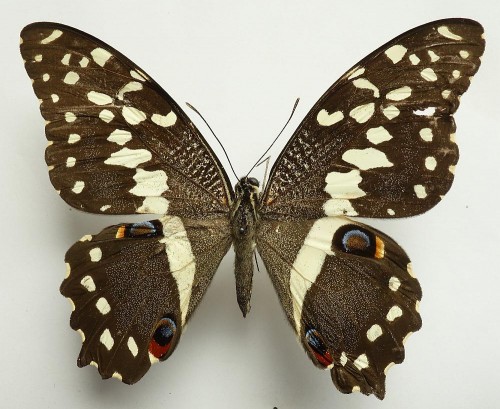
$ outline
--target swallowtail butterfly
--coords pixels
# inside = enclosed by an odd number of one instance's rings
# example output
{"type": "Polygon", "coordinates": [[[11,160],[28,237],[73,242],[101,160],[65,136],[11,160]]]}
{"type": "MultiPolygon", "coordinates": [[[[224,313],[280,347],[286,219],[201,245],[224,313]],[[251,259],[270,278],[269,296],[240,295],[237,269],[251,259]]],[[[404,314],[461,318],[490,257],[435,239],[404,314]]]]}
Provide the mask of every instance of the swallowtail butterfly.
{"type": "Polygon", "coordinates": [[[153,363],[167,359],[178,344],[186,324],[202,298],[223,256],[233,244],[236,256],[235,267],[237,301],[244,316],[250,309],[254,253],[257,248],[269,273],[285,313],[305,351],[317,367],[330,370],[333,382],[342,393],[358,391],[384,398],[387,368],[403,361],[405,339],[420,328],[419,303],[422,292],[407,255],[391,237],[346,216],[381,218],[407,217],[423,213],[436,205],[450,188],[458,156],[453,115],[480,64],[484,46],[482,26],[468,19],[446,19],[425,24],[402,34],[368,55],[333,84],[312,108],[280,154],[261,193],[258,180],[246,175],[232,188],[218,158],[182,109],[151,77],[121,53],[96,38],[71,27],[53,23],[34,23],[21,32],[21,52],[45,119],[48,144],[46,156],[51,182],[62,198],[74,208],[92,213],[115,214],[145,213],[163,215],[151,221],[110,226],[99,233],[82,237],[66,253],[67,273],[60,290],[73,306],[70,324],[84,339],[77,366],[95,365],[103,378],[115,377],[129,384],[139,381],[153,363]]]}

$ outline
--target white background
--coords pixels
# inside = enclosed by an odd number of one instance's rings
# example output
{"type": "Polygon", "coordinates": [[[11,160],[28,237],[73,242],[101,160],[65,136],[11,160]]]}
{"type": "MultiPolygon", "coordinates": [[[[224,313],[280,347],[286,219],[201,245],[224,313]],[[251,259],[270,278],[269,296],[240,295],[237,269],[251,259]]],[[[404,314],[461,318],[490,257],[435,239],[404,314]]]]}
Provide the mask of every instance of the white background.
{"type": "MultiPolygon", "coordinates": [[[[1,214],[2,218],[1,265],[0,408],[268,408],[440,408],[498,407],[499,321],[499,204],[500,172],[499,98],[500,48],[499,7],[496,1],[331,1],[76,1],[2,0],[0,131],[1,214]],[[78,369],[75,364],[81,337],[69,328],[70,305],[57,291],[65,272],[63,256],[67,248],[85,233],[98,233],[104,226],[133,218],[89,215],[73,210],[60,199],[49,182],[43,156],[46,142],[38,106],[18,50],[18,35],[23,26],[34,21],[55,21],[71,25],[101,38],[131,58],[162,85],[181,104],[188,100],[202,112],[223,142],[239,174],[245,173],[285,123],[296,97],[302,97],[297,112],[281,139],[281,147],[311,106],[340,75],[368,53],[395,36],[422,23],[445,17],[474,17],[485,26],[487,45],[482,66],[456,115],[461,156],[453,188],[439,206],[424,215],[412,219],[369,222],[395,238],[408,251],[425,293],[421,307],[424,328],[408,342],[406,361],[389,372],[385,402],[358,394],[341,395],[332,384],[329,373],[316,370],[296,341],[264,269],[255,275],[251,314],[244,320],[236,304],[231,252],[224,261],[174,355],[166,362],[153,367],[140,383],[130,387],[115,380],[102,381],[93,367],[78,369]]],[[[187,111],[215,149],[220,153],[195,114],[187,111]]]]}

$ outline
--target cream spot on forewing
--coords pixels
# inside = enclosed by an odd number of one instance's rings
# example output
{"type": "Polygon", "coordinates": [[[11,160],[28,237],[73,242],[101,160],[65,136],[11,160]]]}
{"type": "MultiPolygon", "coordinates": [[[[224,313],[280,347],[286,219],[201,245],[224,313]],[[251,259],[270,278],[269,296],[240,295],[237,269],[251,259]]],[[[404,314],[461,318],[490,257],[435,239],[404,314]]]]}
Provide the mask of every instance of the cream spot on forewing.
{"type": "Polygon", "coordinates": [[[426,198],[427,197],[427,193],[425,188],[423,185],[419,184],[414,186],[414,190],[417,197],[417,198],[422,199],[426,198]]]}
{"type": "Polygon", "coordinates": [[[425,80],[431,82],[433,82],[437,80],[437,76],[434,71],[433,69],[428,67],[428,68],[423,69],[420,73],[421,77],[425,80]]]}
{"type": "Polygon", "coordinates": [[[453,70],[452,75],[454,79],[458,79],[459,78],[461,74],[459,70],[453,70]]]}
{"type": "Polygon", "coordinates": [[[87,67],[89,63],[89,59],[86,57],[81,57],[83,58],[79,61],[79,65],[83,68],[86,68],[87,67]]]}
{"type": "Polygon", "coordinates": [[[71,190],[76,194],[78,194],[82,192],[84,188],[85,184],[83,181],[76,181],[72,189],[71,190]]]}
{"type": "Polygon", "coordinates": [[[407,50],[404,46],[400,45],[394,45],[385,51],[386,56],[395,64],[399,62],[403,58],[407,51],[407,50]]]}
{"type": "Polygon", "coordinates": [[[323,266],[327,255],[333,255],[332,246],[333,237],[338,228],[346,223],[346,219],[335,217],[325,217],[315,221],[308,233],[301,248],[298,253],[290,271],[290,278],[289,283],[292,296],[293,311],[296,333],[301,334],[301,328],[302,306],[308,290],[313,285],[323,266]]]}
{"type": "Polygon", "coordinates": [[[356,107],[350,111],[349,116],[353,118],[356,122],[360,123],[364,123],[368,121],[370,119],[374,113],[375,108],[375,104],[373,103],[369,103],[367,104],[361,105],[356,107]]]}
{"type": "Polygon", "coordinates": [[[430,156],[425,158],[425,167],[430,170],[432,171],[435,170],[435,169],[437,165],[437,162],[435,158],[436,157],[430,156]]]}
{"type": "Polygon", "coordinates": [[[41,62],[43,58],[42,54],[39,54],[35,56],[34,59],[35,62],[41,62]]]}
{"type": "Polygon", "coordinates": [[[141,81],[145,81],[146,80],[145,76],[142,75],[139,71],[131,70],[130,73],[131,76],[136,79],[141,81]]]}
{"type": "Polygon", "coordinates": [[[443,90],[441,94],[444,99],[448,99],[451,93],[451,90],[443,90]]]}
{"type": "Polygon", "coordinates": [[[102,251],[99,247],[95,247],[89,251],[89,255],[92,262],[98,262],[101,260],[102,256],[102,251]]]}
{"type": "Polygon", "coordinates": [[[111,153],[110,157],[103,162],[108,165],[123,166],[129,168],[136,168],[139,164],[144,163],[152,159],[152,153],[145,149],[130,149],[125,147],[120,150],[116,152],[111,153]]]}
{"type": "Polygon", "coordinates": [[[450,173],[455,174],[455,172],[456,166],[454,165],[450,165],[448,169],[450,173]]]}
{"type": "Polygon", "coordinates": [[[94,91],[90,91],[87,95],[88,100],[93,103],[100,106],[110,104],[113,102],[113,98],[106,94],[94,91]]]}
{"type": "Polygon", "coordinates": [[[437,30],[439,34],[440,34],[445,37],[454,40],[462,40],[462,37],[458,35],[451,32],[447,26],[440,26],[437,30]]]}
{"type": "Polygon", "coordinates": [[[450,142],[455,143],[456,143],[456,135],[455,133],[451,133],[450,136],[450,142]]]}
{"type": "Polygon", "coordinates": [[[373,324],[367,332],[367,336],[368,340],[372,342],[376,340],[377,338],[381,336],[383,332],[381,327],[377,324],[373,324]]]}
{"type": "Polygon", "coordinates": [[[77,330],[77,331],[81,337],[82,341],[82,343],[85,342],[86,337],[84,332],[82,331],[84,330],[78,329],[77,330]]]}
{"type": "Polygon", "coordinates": [[[128,106],[124,106],[122,109],[122,114],[124,118],[128,123],[132,125],[136,125],[145,120],[146,118],[146,114],[138,109],[133,107],[128,106]]]}
{"type": "Polygon", "coordinates": [[[122,146],[128,142],[132,139],[132,134],[128,131],[119,129],[115,129],[108,137],[107,140],[115,143],[122,146]]]}
{"type": "Polygon", "coordinates": [[[100,119],[107,123],[111,122],[113,120],[114,116],[114,114],[109,110],[105,109],[101,111],[100,110],[99,117],[100,119]]]}
{"type": "Polygon", "coordinates": [[[389,280],[389,286],[390,290],[395,291],[397,291],[399,288],[401,284],[401,282],[396,276],[392,276],[389,280]]]}
{"type": "Polygon", "coordinates": [[[395,118],[400,114],[400,110],[395,106],[393,105],[389,105],[391,106],[384,107],[382,113],[383,111],[384,116],[390,120],[394,119],[395,118]]]}
{"type": "Polygon", "coordinates": [[[343,351],[341,354],[340,358],[340,362],[342,366],[345,366],[348,361],[348,359],[346,353],[343,351]]]}
{"type": "Polygon", "coordinates": [[[66,122],[70,123],[75,121],[77,118],[75,114],[71,112],[66,112],[65,114],[65,118],[66,122]]]}
{"type": "Polygon", "coordinates": [[[96,290],[96,286],[91,276],[87,275],[88,276],[83,277],[81,281],[80,282],[83,287],[89,292],[93,292],[96,290]]]}
{"type": "Polygon", "coordinates": [[[109,209],[110,207],[111,209],[111,205],[103,205],[105,206],[101,206],[100,211],[103,212],[109,209]]]}
{"type": "Polygon", "coordinates": [[[127,341],[127,345],[129,350],[134,357],[136,357],[138,354],[138,347],[133,337],[129,337],[127,341]]]}
{"type": "Polygon", "coordinates": [[[41,40],[40,43],[45,45],[55,40],[61,36],[63,34],[61,30],[54,30],[49,36],[41,40]]]}
{"type": "Polygon", "coordinates": [[[358,79],[357,79],[352,82],[355,87],[361,89],[367,89],[373,91],[374,97],[378,98],[379,96],[380,98],[380,93],[378,88],[368,80],[364,78],[360,78],[358,79]]]}
{"type": "Polygon", "coordinates": [[[90,52],[93,59],[96,63],[102,67],[104,67],[104,66],[111,56],[112,54],[106,50],[105,50],[101,48],[97,48],[90,52]]]}
{"type": "Polygon", "coordinates": [[[111,350],[114,344],[114,340],[108,328],[106,328],[102,333],[100,337],[100,341],[106,348],[109,352],[111,350]]]}
{"type": "Polygon", "coordinates": [[[79,141],[80,141],[81,138],[80,135],[73,133],[74,134],[70,134],[68,138],[68,142],[69,144],[73,144],[79,141]]]}
{"type": "Polygon", "coordinates": [[[411,54],[409,57],[409,59],[412,64],[412,65],[416,65],[420,62],[420,58],[414,54],[411,54]]]}
{"type": "Polygon", "coordinates": [[[395,215],[395,211],[393,209],[389,208],[388,207],[387,212],[390,216],[394,216],[395,215]]]}
{"type": "Polygon", "coordinates": [[[420,302],[418,299],[415,303],[415,309],[418,314],[420,311],[420,302]]]}
{"type": "Polygon", "coordinates": [[[70,276],[71,272],[71,267],[69,263],[65,263],[66,269],[65,278],[68,278],[70,276]]]}
{"type": "Polygon", "coordinates": [[[392,368],[395,364],[394,362],[390,362],[385,368],[384,371],[384,373],[386,376],[390,368],[392,368]]]}
{"type": "Polygon", "coordinates": [[[179,217],[171,217],[167,216],[161,220],[165,236],[159,241],[164,244],[170,268],[170,271],[176,282],[179,294],[180,306],[182,317],[182,324],[184,327],[188,311],[196,268],[196,264],[194,255],[192,251],[191,244],[183,224],[179,217]]]}
{"type": "Polygon", "coordinates": [[[372,128],[368,129],[366,133],[367,139],[372,143],[376,145],[381,143],[392,139],[392,135],[382,126],[378,126],[380,127],[372,128]]]}
{"type": "Polygon", "coordinates": [[[412,264],[410,261],[407,265],[407,271],[410,276],[414,278],[416,277],[414,272],[413,269],[412,264]]]}
{"type": "Polygon", "coordinates": [[[428,54],[431,60],[431,62],[434,62],[439,60],[440,58],[434,51],[430,50],[428,50],[428,54]]]}
{"type": "Polygon", "coordinates": [[[331,216],[341,215],[356,216],[357,214],[349,200],[361,197],[366,195],[366,193],[358,187],[362,180],[359,170],[354,169],[348,172],[332,172],[328,173],[325,179],[326,185],[324,190],[333,198],[324,203],[323,208],[326,215],[331,216]]]}
{"type": "Polygon", "coordinates": [[[147,214],[158,214],[162,215],[168,213],[169,202],[166,198],[162,197],[146,197],[143,202],[141,206],[137,208],[136,213],[147,214]]]}
{"type": "Polygon", "coordinates": [[[365,72],[365,68],[361,67],[356,69],[348,76],[349,81],[350,80],[360,76],[361,75],[365,72]]]}
{"type": "Polygon", "coordinates": [[[171,112],[164,116],[159,114],[153,114],[151,118],[152,122],[162,127],[167,127],[171,126],[175,124],[177,119],[177,115],[172,111],[171,112]]]}
{"type": "Polygon", "coordinates": [[[68,157],[66,161],[66,167],[74,167],[76,163],[76,158],[72,157],[68,157]]]}
{"type": "Polygon", "coordinates": [[[140,83],[135,81],[131,81],[121,88],[118,93],[118,97],[119,101],[124,99],[124,94],[128,92],[130,92],[139,91],[143,89],[143,85],[140,83]]]}
{"type": "Polygon", "coordinates": [[[387,158],[386,154],[378,149],[372,148],[367,148],[363,149],[351,149],[347,151],[342,155],[342,159],[347,162],[357,167],[362,170],[366,170],[383,167],[391,167],[394,165],[387,158]]]}
{"type": "Polygon", "coordinates": [[[388,311],[386,318],[387,320],[391,322],[395,320],[397,318],[402,316],[403,312],[401,308],[399,306],[395,305],[388,311]]]}
{"type": "Polygon", "coordinates": [[[403,87],[398,88],[391,91],[386,94],[386,99],[396,101],[400,101],[405,99],[411,96],[412,90],[411,88],[407,86],[403,86],[403,87]]]}
{"type": "Polygon", "coordinates": [[[91,241],[92,239],[92,235],[87,234],[87,235],[82,236],[79,240],[81,242],[91,241]]]}
{"type": "Polygon", "coordinates": [[[169,189],[167,182],[167,177],[166,173],[162,170],[151,171],[147,171],[143,169],[138,168],[133,178],[137,185],[128,191],[137,196],[147,197],[150,196],[161,196],[162,193],[169,189]]]}
{"type": "Polygon", "coordinates": [[[404,338],[403,337],[402,344],[405,345],[409,338],[413,333],[414,332],[409,332],[409,334],[408,332],[404,338]]]}
{"type": "Polygon", "coordinates": [[[467,59],[469,56],[469,52],[465,50],[461,50],[459,53],[460,57],[464,59],[467,59]]]}
{"type": "Polygon", "coordinates": [[[361,370],[367,368],[369,365],[368,359],[366,355],[367,354],[363,354],[359,356],[358,356],[356,360],[354,362],[355,367],[359,370],[361,370]]]}
{"type": "Polygon", "coordinates": [[[101,314],[104,315],[108,314],[111,310],[111,308],[106,298],[102,297],[98,299],[98,300],[96,303],[96,307],[101,314]]]}
{"type": "Polygon", "coordinates": [[[328,112],[326,109],[323,109],[317,113],[317,122],[322,126],[330,126],[340,121],[344,118],[344,114],[340,111],[337,111],[330,114],[328,112]]]}
{"type": "Polygon", "coordinates": [[[65,76],[63,80],[63,82],[70,85],[74,85],[78,81],[80,77],[79,76],[76,72],[72,71],[69,71],[65,76]]]}
{"type": "Polygon", "coordinates": [[[431,142],[433,138],[433,136],[432,129],[428,128],[422,128],[419,132],[420,137],[426,142],[431,142]]]}
{"type": "Polygon", "coordinates": [[[68,53],[67,54],[66,53],[62,59],[61,58],[61,63],[64,65],[68,66],[70,61],[71,55],[72,54],[68,53]]]}
{"type": "Polygon", "coordinates": [[[48,73],[44,73],[42,76],[42,80],[45,82],[46,82],[50,79],[50,75],[48,73]]]}
{"type": "Polygon", "coordinates": [[[59,96],[56,94],[51,94],[51,98],[54,104],[55,103],[59,101],[59,96]]]}

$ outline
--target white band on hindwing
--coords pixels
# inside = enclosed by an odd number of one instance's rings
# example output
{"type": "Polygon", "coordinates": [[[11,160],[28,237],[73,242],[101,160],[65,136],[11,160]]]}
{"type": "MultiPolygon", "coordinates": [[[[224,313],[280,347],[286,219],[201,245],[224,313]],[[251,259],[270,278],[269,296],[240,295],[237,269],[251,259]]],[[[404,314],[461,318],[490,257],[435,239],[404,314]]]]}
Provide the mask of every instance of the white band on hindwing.
{"type": "Polygon", "coordinates": [[[165,250],[169,261],[170,271],[176,282],[179,295],[182,318],[182,326],[184,326],[189,306],[196,267],[195,259],[188,236],[181,219],[173,216],[167,216],[160,220],[162,221],[164,238],[159,241],[165,245],[165,250]]]}

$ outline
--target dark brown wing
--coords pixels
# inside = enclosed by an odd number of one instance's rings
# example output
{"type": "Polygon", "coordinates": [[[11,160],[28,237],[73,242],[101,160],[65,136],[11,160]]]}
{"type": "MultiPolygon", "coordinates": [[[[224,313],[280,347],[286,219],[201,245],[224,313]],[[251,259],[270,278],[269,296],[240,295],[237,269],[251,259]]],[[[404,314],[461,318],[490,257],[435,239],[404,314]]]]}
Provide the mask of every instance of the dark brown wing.
{"type": "Polygon", "coordinates": [[[181,216],[197,216],[209,213],[226,213],[232,197],[232,190],[227,176],[218,160],[199,132],[178,105],[158,84],[127,58],[107,44],[77,29],[54,23],[35,23],[24,28],[21,34],[21,52],[36,94],[40,100],[42,114],[46,121],[46,133],[49,144],[46,151],[46,159],[53,185],[67,203],[78,209],[94,213],[123,214],[139,213],[170,214],[181,216]]]}
{"type": "Polygon", "coordinates": [[[280,155],[270,174],[269,182],[263,195],[261,212],[267,218],[317,218],[326,215],[343,215],[373,217],[404,217],[422,213],[433,207],[450,188],[459,153],[454,139],[455,125],[452,115],[458,107],[460,97],[468,88],[472,77],[478,69],[484,49],[483,29],[479,23],[464,19],[449,19],[432,22],[413,29],[397,37],[369,55],[342,76],[317,102],[298,128],[280,155]]]}

